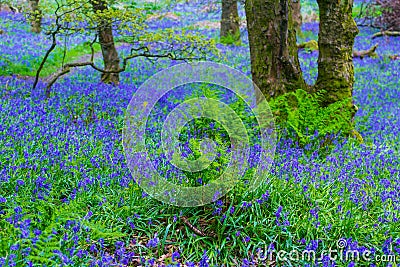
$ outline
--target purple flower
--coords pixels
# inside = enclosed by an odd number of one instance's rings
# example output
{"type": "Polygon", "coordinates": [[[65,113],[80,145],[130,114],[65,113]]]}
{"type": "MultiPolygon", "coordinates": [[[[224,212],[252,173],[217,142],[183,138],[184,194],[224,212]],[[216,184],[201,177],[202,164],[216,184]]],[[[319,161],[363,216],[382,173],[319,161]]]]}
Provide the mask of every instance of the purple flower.
{"type": "Polygon", "coordinates": [[[97,248],[95,244],[92,244],[90,247],[90,251],[93,252],[97,252],[97,248]]]}
{"type": "Polygon", "coordinates": [[[212,215],[219,215],[221,213],[222,209],[223,208],[217,208],[213,211],[212,215]]]}
{"type": "Polygon", "coordinates": [[[207,256],[206,251],[205,249],[202,257],[199,263],[199,267],[209,267],[208,261],[209,259],[207,256]]]}
{"type": "Polygon", "coordinates": [[[157,247],[159,240],[157,237],[157,233],[156,233],[154,238],[149,240],[146,246],[150,248],[154,248],[157,247]]]}
{"type": "Polygon", "coordinates": [[[312,209],[311,208],[310,213],[314,218],[315,216],[315,219],[318,219],[318,210],[316,209],[312,209]]]}
{"type": "Polygon", "coordinates": [[[11,246],[10,245],[10,250],[14,251],[19,250],[20,246],[20,244],[15,244],[11,246]]]}
{"type": "Polygon", "coordinates": [[[85,219],[87,219],[87,220],[91,218],[93,214],[93,212],[89,210],[86,216],[85,215],[85,219]]]}
{"type": "Polygon", "coordinates": [[[152,258],[148,260],[148,264],[151,266],[153,266],[155,264],[155,260],[156,259],[152,258]]]}
{"type": "Polygon", "coordinates": [[[38,229],[34,229],[33,231],[35,235],[36,236],[37,236],[41,235],[42,231],[38,229]]]}
{"type": "Polygon", "coordinates": [[[174,251],[176,252],[173,252],[172,257],[172,261],[175,262],[179,257],[180,259],[180,255],[178,251],[174,251]]]}
{"type": "Polygon", "coordinates": [[[230,214],[233,214],[235,212],[235,208],[233,205],[230,209],[230,214]]]}
{"type": "Polygon", "coordinates": [[[217,205],[215,206],[222,207],[224,204],[222,200],[218,200],[215,204],[217,205]]]}
{"type": "Polygon", "coordinates": [[[275,214],[275,215],[277,219],[281,217],[281,213],[283,208],[282,206],[279,206],[276,213],[275,214]]]}

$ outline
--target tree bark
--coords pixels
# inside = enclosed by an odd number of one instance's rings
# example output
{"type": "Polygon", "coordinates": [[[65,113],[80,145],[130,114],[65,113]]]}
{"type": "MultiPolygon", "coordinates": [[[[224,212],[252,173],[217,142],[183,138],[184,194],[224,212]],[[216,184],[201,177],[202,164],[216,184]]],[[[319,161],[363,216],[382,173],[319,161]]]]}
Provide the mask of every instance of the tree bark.
{"type": "Polygon", "coordinates": [[[29,4],[31,11],[32,16],[31,19],[31,28],[32,32],[36,33],[40,33],[41,31],[42,12],[41,11],[39,7],[39,0],[29,0],[29,4]]]}
{"type": "MultiPolygon", "coordinates": [[[[119,68],[120,60],[116,49],[113,35],[111,22],[104,20],[97,26],[97,30],[103,58],[104,66],[104,70],[109,71],[118,70],[119,68]]],[[[119,73],[101,73],[101,81],[105,83],[112,83],[118,86],[119,82],[119,73]]],[[[106,2],[102,0],[92,0],[91,3],[93,7],[94,12],[102,12],[108,9],[106,2]]]]}
{"type": "Polygon", "coordinates": [[[240,20],[238,12],[237,0],[222,0],[222,10],[221,21],[220,36],[221,42],[226,44],[239,43],[240,41],[240,20]]]}
{"type": "MultiPolygon", "coordinates": [[[[320,20],[318,43],[319,50],[318,67],[318,76],[316,86],[316,91],[327,90],[323,95],[322,107],[346,99],[352,99],[354,79],[353,48],[355,38],[358,33],[358,29],[356,24],[352,17],[352,12],[353,0],[331,1],[333,0],[317,0],[319,6],[320,20]]],[[[352,102],[349,104],[348,109],[351,113],[353,117],[357,109],[352,102]]]]}
{"type": "Polygon", "coordinates": [[[300,88],[307,89],[301,70],[298,57],[296,41],[296,33],[292,16],[291,5],[291,0],[246,0],[245,7],[250,48],[252,78],[267,100],[274,98],[287,92],[294,91],[300,88]]]}
{"type": "Polygon", "coordinates": [[[293,23],[294,27],[296,30],[297,34],[300,34],[301,32],[302,20],[301,9],[301,5],[300,0],[292,0],[291,7],[292,5],[293,15],[293,23]]]}

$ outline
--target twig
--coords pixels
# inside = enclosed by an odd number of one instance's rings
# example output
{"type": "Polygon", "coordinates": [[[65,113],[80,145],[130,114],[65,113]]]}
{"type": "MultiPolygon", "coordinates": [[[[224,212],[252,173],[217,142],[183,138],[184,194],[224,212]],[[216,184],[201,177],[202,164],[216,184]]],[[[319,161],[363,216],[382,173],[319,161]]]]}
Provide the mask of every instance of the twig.
{"type": "Polygon", "coordinates": [[[207,235],[205,233],[198,229],[190,223],[186,217],[182,216],[181,218],[185,225],[189,227],[192,231],[201,236],[206,237],[207,235]]]}

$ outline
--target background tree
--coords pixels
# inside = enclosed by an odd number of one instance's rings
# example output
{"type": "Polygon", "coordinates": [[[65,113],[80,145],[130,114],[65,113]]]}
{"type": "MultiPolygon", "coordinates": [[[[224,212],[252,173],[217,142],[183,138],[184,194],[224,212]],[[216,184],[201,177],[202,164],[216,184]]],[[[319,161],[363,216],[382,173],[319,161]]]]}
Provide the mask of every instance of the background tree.
{"type": "Polygon", "coordinates": [[[41,32],[42,16],[42,12],[39,6],[39,0],[29,0],[30,12],[30,19],[31,27],[32,31],[36,33],[40,33],[41,32]]]}
{"type": "Polygon", "coordinates": [[[291,4],[293,12],[293,21],[294,27],[296,30],[297,34],[300,34],[301,32],[302,21],[301,8],[301,1],[299,0],[292,0],[291,4]]]}
{"type": "MultiPolygon", "coordinates": [[[[110,71],[115,71],[119,69],[120,60],[116,49],[112,30],[112,26],[111,22],[106,20],[99,20],[97,27],[97,33],[99,38],[99,42],[101,46],[102,53],[104,65],[104,71],[108,71],[101,74],[101,81],[105,83],[110,83],[119,84],[119,72],[108,72],[110,71]]],[[[108,11],[107,3],[103,0],[91,0],[91,4],[93,7],[93,11],[100,14],[108,11]]]]}
{"type": "Polygon", "coordinates": [[[246,0],[245,6],[247,25],[249,39],[251,62],[251,69],[253,81],[256,83],[267,99],[269,99],[300,88],[307,88],[306,84],[303,79],[297,52],[295,24],[294,24],[291,5],[289,0],[246,0]]]}
{"type": "Polygon", "coordinates": [[[240,43],[240,19],[238,13],[238,9],[237,0],[221,0],[222,7],[221,20],[220,35],[220,39],[222,43],[229,44],[236,43],[236,44],[240,43]]]}
{"type": "MultiPolygon", "coordinates": [[[[318,62],[318,76],[316,84],[316,90],[325,90],[322,104],[326,106],[341,100],[352,98],[354,79],[353,50],[354,42],[355,38],[359,31],[355,22],[352,16],[353,1],[341,1],[317,0],[319,6],[320,22],[318,40],[319,53],[318,62]]],[[[356,111],[354,105],[350,103],[349,108],[354,116],[356,111]]]]}

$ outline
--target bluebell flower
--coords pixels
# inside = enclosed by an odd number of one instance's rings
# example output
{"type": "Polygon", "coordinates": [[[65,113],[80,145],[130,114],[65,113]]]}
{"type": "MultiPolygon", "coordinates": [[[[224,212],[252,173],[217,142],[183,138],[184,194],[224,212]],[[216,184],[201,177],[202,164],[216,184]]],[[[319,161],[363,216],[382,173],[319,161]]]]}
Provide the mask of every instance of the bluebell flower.
{"type": "Polygon", "coordinates": [[[154,238],[149,240],[146,246],[150,248],[154,248],[157,247],[159,240],[157,237],[157,236],[156,234],[154,238]]]}
{"type": "Polygon", "coordinates": [[[10,245],[10,250],[14,251],[19,250],[20,246],[20,244],[16,243],[18,244],[15,244],[11,246],[10,245]]]}
{"type": "Polygon", "coordinates": [[[180,259],[180,253],[178,251],[174,251],[176,252],[173,252],[172,257],[172,261],[175,262],[179,257],[180,259]]]}

